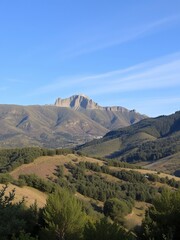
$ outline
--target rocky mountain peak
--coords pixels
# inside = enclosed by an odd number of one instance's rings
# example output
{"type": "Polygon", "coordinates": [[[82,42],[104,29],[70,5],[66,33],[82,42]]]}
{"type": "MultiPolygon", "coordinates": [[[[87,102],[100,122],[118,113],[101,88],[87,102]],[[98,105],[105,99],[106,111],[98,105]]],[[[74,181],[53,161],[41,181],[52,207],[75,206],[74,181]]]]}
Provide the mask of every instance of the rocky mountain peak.
{"type": "Polygon", "coordinates": [[[87,109],[99,109],[100,107],[100,106],[87,96],[83,94],[78,94],[80,95],[74,95],[68,98],[63,99],[59,98],[55,101],[55,106],[62,107],[66,107],[76,109],[82,108],[87,109]]]}
{"type": "MultiPolygon", "coordinates": [[[[99,105],[87,96],[83,94],[76,94],[78,95],[74,95],[68,98],[62,99],[60,98],[56,99],[54,106],[61,107],[71,108],[75,110],[82,109],[89,109],[94,110],[96,109],[111,112],[120,112],[125,114],[129,114],[129,113],[137,115],[135,110],[129,110],[123,107],[119,106],[109,106],[103,107],[99,105]]],[[[137,114],[139,115],[138,112],[137,114]]]]}

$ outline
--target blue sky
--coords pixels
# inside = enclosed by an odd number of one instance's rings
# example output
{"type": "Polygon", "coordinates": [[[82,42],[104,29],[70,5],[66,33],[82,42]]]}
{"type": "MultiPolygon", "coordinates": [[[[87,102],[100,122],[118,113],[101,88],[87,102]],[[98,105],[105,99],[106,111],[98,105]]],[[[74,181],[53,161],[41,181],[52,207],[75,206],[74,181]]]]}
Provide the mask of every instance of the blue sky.
{"type": "Polygon", "coordinates": [[[123,106],[129,109],[135,109],[139,112],[152,116],[172,113],[180,109],[180,0],[153,0],[149,1],[141,0],[128,0],[124,1],[118,0],[43,0],[33,0],[29,1],[19,0],[8,0],[0,2],[0,104],[41,105],[54,103],[57,97],[65,98],[74,94],[83,93],[91,98],[102,106],[115,105],[123,106]]]}

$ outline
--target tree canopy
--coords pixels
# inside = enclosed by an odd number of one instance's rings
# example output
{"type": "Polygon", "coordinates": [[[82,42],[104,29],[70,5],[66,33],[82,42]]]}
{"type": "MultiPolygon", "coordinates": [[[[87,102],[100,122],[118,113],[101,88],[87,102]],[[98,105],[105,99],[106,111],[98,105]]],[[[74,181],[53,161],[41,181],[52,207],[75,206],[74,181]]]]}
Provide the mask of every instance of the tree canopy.
{"type": "Polygon", "coordinates": [[[178,240],[180,235],[180,190],[175,192],[173,192],[167,189],[165,189],[160,196],[155,199],[152,207],[147,210],[145,219],[142,225],[142,239],[150,239],[159,240],[163,239],[172,240],[178,240]]]}
{"type": "Polygon", "coordinates": [[[67,190],[63,189],[57,189],[53,194],[49,195],[43,214],[45,222],[47,226],[47,232],[49,231],[55,239],[61,240],[68,239],[80,239],[81,237],[82,230],[85,223],[85,215],[82,209],[80,202],[70,193],[67,190]]]}

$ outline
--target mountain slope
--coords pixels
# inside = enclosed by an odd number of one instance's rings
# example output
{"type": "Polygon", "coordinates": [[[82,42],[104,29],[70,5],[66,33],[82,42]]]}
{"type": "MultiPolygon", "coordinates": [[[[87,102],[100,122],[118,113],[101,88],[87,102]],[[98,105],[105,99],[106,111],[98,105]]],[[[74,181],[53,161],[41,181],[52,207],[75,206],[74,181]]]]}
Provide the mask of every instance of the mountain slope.
{"type": "Polygon", "coordinates": [[[169,156],[180,151],[180,111],[168,116],[161,116],[157,118],[153,118],[145,119],[131,126],[112,131],[108,133],[101,139],[90,142],[76,148],[87,154],[96,156],[101,157],[106,157],[110,159],[116,158],[122,160],[130,162],[139,161],[155,161],[164,157],[169,156]]]}
{"type": "Polygon", "coordinates": [[[0,146],[13,146],[30,145],[34,145],[52,147],[56,147],[67,146],[73,142],[75,144],[89,140],[93,139],[94,136],[98,135],[102,135],[106,133],[107,129],[93,121],[84,115],[70,109],[64,108],[58,108],[54,106],[29,106],[1,105],[0,108],[0,122],[1,126],[0,131],[0,146]]]}
{"type": "Polygon", "coordinates": [[[61,106],[53,105],[38,106],[40,105],[32,106],[2,105],[0,105],[0,147],[33,146],[40,146],[56,148],[61,147],[71,147],[91,140],[95,138],[101,137],[110,130],[115,128],[129,125],[144,118],[145,116],[135,112],[123,108],[120,110],[115,111],[111,109],[96,109],[95,107],[89,108],[90,102],[93,106],[96,105],[93,101],[83,95],[83,96],[76,95],[68,99],[69,103],[61,106]],[[81,104],[85,101],[86,105],[81,104]],[[76,106],[74,108],[73,102],[76,106]],[[75,101],[79,98],[78,102],[75,101]]]}
{"type": "Polygon", "coordinates": [[[110,130],[119,128],[120,127],[128,126],[141,120],[145,118],[147,118],[147,116],[138,113],[134,110],[129,110],[123,107],[117,106],[103,107],[94,102],[93,100],[88,97],[84,95],[74,95],[69,98],[64,99],[58,98],[55,102],[55,106],[61,107],[70,108],[84,114],[89,118],[110,130]]]}

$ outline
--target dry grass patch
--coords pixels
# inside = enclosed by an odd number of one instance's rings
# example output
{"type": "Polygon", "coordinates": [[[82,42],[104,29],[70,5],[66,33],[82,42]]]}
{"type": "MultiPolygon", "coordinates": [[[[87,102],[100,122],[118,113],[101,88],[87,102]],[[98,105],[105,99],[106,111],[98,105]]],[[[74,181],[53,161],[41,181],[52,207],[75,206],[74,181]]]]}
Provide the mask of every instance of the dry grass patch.
{"type": "MultiPolygon", "coordinates": [[[[103,161],[102,161],[88,157],[83,157],[72,154],[69,154],[65,156],[64,155],[48,156],[43,156],[38,158],[33,162],[28,164],[24,164],[14,170],[10,173],[13,178],[18,179],[19,175],[24,174],[34,174],[38,176],[43,179],[51,178],[55,178],[55,176],[54,174],[56,171],[57,166],[61,166],[60,165],[64,166],[68,163],[70,163],[70,162],[74,164],[78,163],[82,161],[86,161],[94,163],[99,163],[97,164],[102,165],[104,164],[103,161]]],[[[65,167],[64,168],[64,174],[67,175],[69,174],[69,170],[65,167]]]]}
{"type": "Polygon", "coordinates": [[[136,200],[135,205],[132,210],[132,212],[125,217],[125,227],[130,230],[131,229],[135,228],[136,226],[140,226],[142,224],[142,220],[143,220],[145,216],[145,212],[146,210],[150,205],[150,204],[143,202],[139,202],[137,201],[136,200]]]}
{"type": "MultiPolygon", "coordinates": [[[[31,187],[26,186],[24,187],[19,187],[12,184],[9,184],[7,190],[6,188],[6,193],[8,196],[8,193],[12,191],[15,187],[15,197],[14,202],[18,202],[22,200],[23,196],[25,200],[25,204],[28,206],[32,205],[36,200],[37,202],[38,207],[44,207],[44,206],[46,203],[47,196],[46,194],[41,192],[38,190],[31,187]]],[[[0,184],[0,189],[2,189],[3,185],[4,184],[0,184]]]]}
{"type": "Polygon", "coordinates": [[[56,169],[58,165],[63,165],[69,161],[71,160],[67,157],[62,155],[59,156],[45,156],[37,158],[34,162],[28,164],[24,164],[14,170],[10,173],[13,178],[18,179],[19,175],[24,174],[35,174],[40,177],[44,179],[46,179],[49,177],[54,177],[55,169],[56,169]]]}
{"type": "Polygon", "coordinates": [[[76,192],[75,195],[79,200],[86,202],[92,203],[96,205],[97,206],[102,208],[104,205],[105,204],[101,201],[97,200],[94,199],[83,195],[78,192],[76,192]]]}

